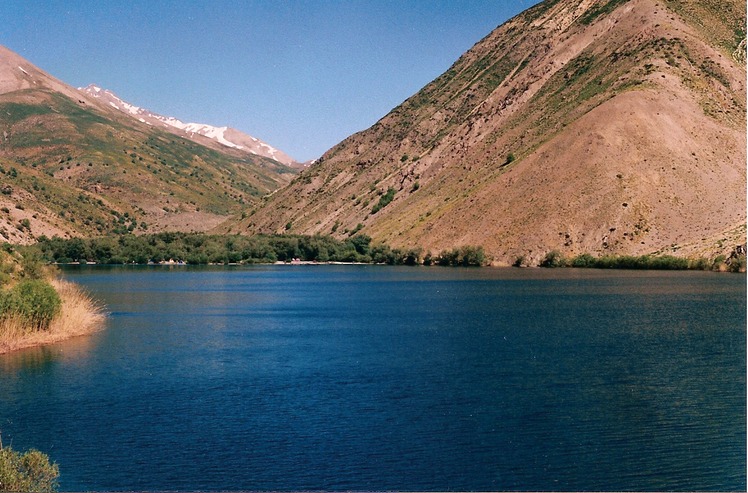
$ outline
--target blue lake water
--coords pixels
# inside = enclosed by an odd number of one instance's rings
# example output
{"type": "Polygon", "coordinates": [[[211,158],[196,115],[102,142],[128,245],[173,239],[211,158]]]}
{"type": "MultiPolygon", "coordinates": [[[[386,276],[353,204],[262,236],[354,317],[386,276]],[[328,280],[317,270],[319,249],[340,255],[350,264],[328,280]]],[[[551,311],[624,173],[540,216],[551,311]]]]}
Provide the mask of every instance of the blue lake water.
{"type": "Polygon", "coordinates": [[[4,443],[20,450],[37,447],[59,464],[63,490],[746,490],[746,276],[695,272],[637,272],[582,270],[405,268],[374,266],[263,266],[239,268],[87,268],[66,270],[66,277],[87,287],[112,312],[104,332],[48,347],[0,356],[0,429],[4,443]]]}

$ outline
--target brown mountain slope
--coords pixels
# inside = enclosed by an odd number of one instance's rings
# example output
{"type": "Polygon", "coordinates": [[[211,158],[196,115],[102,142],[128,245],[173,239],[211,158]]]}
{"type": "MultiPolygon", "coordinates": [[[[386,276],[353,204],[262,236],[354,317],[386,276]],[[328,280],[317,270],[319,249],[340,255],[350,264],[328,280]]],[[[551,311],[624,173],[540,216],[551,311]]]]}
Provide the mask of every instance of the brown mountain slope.
{"type": "Polygon", "coordinates": [[[740,1],[702,2],[639,0],[545,1],[502,25],[461,57],[449,70],[367,130],[347,138],[243,221],[222,226],[223,231],[329,233],[344,236],[358,230],[396,246],[422,246],[434,252],[467,244],[483,246],[496,263],[510,263],[523,255],[533,264],[554,248],[568,255],[583,253],[639,254],[674,250],[681,255],[710,254],[734,247],[733,241],[744,242],[746,213],[745,68],[744,62],[745,4],[740,1]]]}
{"type": "Polygon", "coordinates": [[[294,170],[271,159],[218,145],[212,148],[147,125],[57,80],[7,49],[0,47],[0,240],[26,244],[41,235],[84,236],[117,233],[169,230],[207,230],[268,193],[288,183],[295,174],[294,170]]]}

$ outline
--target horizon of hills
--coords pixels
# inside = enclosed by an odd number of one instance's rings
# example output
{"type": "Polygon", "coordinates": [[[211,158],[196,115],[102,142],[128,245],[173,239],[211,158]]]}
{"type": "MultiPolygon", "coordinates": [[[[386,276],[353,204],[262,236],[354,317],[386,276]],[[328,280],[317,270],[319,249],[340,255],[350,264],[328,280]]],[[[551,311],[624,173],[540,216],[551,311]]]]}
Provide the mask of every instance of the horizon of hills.
{"type": "Polygon", "coordinates": [[[501,25],[459,58],[451,68],[364,131],[353,134],[302,170],[250,152],[222,127],[163,126],[165,117],[148,112],[99,89],[75,90],[0,47],[0,234],[8,241],[27,244],[40,235],[65,237],[169,231],[202,231],[245,234],[270,233],[326,234],[343,240],[360,232],[396,248],[420,247],[433,253],[464,246],[482,246],[495,265],[535,265],[552,249],[566,255],[638,255],[654,253],[710,257],[731,252],[746,236],[746,137],[745,4],[739,1],[631,0],[545,0],[501,25]]]}

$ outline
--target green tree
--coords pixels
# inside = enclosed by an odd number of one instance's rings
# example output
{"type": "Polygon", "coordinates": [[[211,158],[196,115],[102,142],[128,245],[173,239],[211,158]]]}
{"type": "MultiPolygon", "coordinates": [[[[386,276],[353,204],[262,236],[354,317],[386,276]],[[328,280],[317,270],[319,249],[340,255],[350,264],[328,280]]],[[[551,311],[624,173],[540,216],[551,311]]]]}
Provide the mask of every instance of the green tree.
{"type": "Polygon", "coordinates": [[[3,447],[0,443],[0,492],[55,492],[58,486],[59,470],[58,466],[50,462],[49,457],[38,450],[32,449],[24,453],[18,452],[9,447],[3,447]]]}

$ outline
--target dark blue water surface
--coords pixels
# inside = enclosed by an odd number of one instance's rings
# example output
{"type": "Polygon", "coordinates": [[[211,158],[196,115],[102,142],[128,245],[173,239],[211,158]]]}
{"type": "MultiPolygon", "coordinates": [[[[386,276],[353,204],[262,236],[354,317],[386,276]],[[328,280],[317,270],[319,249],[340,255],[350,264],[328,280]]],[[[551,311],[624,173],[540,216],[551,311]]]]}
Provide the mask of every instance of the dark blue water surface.
{"type": "Polygon", "coordinates": [[[4,444],[18,449],[39,448],[61,466],[61,490],[746,490],[746,279],[730,274],[552,270],[412,268],[369,266],[266,266],[249,268],[94,268],[66,271],[66,277],[86,286],[112,312],[104,332],[57,345],[0,356],[0,427],[4,444]]]}

